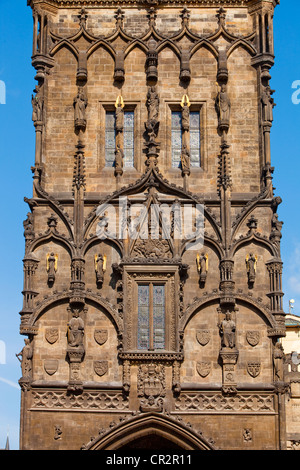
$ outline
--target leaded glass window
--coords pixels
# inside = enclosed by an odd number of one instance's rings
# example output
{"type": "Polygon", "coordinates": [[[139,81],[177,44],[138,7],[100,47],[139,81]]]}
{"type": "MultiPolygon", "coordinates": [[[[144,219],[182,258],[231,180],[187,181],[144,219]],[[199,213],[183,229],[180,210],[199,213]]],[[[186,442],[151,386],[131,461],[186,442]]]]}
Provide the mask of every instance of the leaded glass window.
{"type": "Polygon", "coordinates": [[[181,160],[182,138],[182,132],[181,115],[181,111],[172,111],[171,128],[172,131],[171,134],[172,160],[172,167],[175,168],[180,168],[181,164],[181,160]]]}
{"type": "MultiPolygon", "coordinates": [[[[197,111],[190,111],[190,123],[189,136],[191,163],[191,167],[201,167],[201,147],[200,124],[200,110],[197,111]]],[[[183,135],[182,124],[182,120],[181,111],[172,111],[171,124],[171,139],[172,161],[172,168],[181,168],[181,156],[183,135]]]]}
{"type": "Polygon", "coordinates": [[[149,285],[139,285],[138,288],[138,349],[144,349],[149,350],[149,336],[150,332],[149,325],[149,285]]]}
{"type": "Polygon", "coordinates": [[[134,111],[124,111],[124,128],[123,132],[124,142],[124,167],[131,168],[134,166],[134,111]]]}
{"type": "Polygon", "coordinates": [[[139,350],[158,349],[165,349],[165,285],[151,284],[139,285],[138,288],[138,331],[137,346],[139,350]]]}
{"type": "Polygon", "coordinates": [[[165,349],[165,289],[164,285],[154,285],[153,288],[153,345],[154,349],[165,349]]]}
{"type": "Polygon", "coordinates": [[[114,166],[115,158],[116,140],[115,119],[115,112],[113,111],[107,111],[106,113],[105,130],[105,166],[108,167],[112,167],[114,166]]]}
{"type": "Polygon", "coordinates": [[[191,167],[200,167],[201,160],[200,157],[200,112],[198,111],[191,111],[190,114],[190,149],[191,163],[191,167]]]}

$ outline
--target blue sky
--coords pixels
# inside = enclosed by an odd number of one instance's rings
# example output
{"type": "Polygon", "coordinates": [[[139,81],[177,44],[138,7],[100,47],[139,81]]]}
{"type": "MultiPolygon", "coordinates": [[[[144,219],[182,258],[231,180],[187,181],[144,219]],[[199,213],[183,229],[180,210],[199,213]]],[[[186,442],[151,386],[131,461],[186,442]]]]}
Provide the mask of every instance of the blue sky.
{"type": "MultiPolygon", "coordinates": [[[[23,272],[22,259],[24,255],[23,221],[28,210],[23,198],[32,196],[32,176],[30,168],[34,163],[34,128],[31,121],[31,95],[35,86],[34,70],[31,66],[32,42],[32,16],[26,0],[1,0],[0,35],[0,80],[6,84],[6,104],[0,104],[0,156],[2,181],[0,186],[1,196],[1,229],[0,276],[1,302],[0,307],[0,349],[4,342],[6,349],[5,364],[0,363],[0,448],[5,445],[6,437],[9,431],[11,449],[18,449],[19,435],[20,393],[17,382],[20,377],[20,365],[15,355],[20,352],[24,344],[24,338],[19,335],[19,312],[22,308],[22,298],[23,272]]],[[[274,122],[271,136],[272,144],[272,163],[275,167],[274,180],[277,195],[282,197],[283,202],[279,209],[279,219],[284,221],[282,247],[282,256],[284,263],[284,306],[287,313],[289,299],[295,299],[294,314],[300,314],[300,219],[299,215],[300,177],[300,141],[299,137],[300,121],[300,104],[292,103],[292,95],[300,100],[300,95],[292,86],[298,80],[296,84],[300,90],[300,32],[299,28],[300,8],[300,0],[281,0],[281,5],[276,8],[274,23],[276,64],[271,71],[271,87],[276,90],[274,98],[277,105],[274,111],[274,122]]]]}

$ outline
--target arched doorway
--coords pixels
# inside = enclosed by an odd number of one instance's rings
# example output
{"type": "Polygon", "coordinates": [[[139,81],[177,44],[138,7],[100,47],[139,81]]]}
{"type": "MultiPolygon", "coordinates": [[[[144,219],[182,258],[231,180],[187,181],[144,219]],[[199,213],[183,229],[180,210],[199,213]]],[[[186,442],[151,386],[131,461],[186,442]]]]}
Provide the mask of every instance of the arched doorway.
{"type": "Polygon", "coordinates": [[[212,440],[208,440],[203,437],[202,433],[198,433],[189,426],[183,424],[171,416],[158,413],[146,413],[131,417],[116,425],[105,433],[83,447],[84,450],[125,450],[129,449],[152,450],[215,450],[212,440]]]}
{"type": "Polygon", "coordinates": [[[159,435],[153,434],[138,438],[130,442],[123,447],[120,448],[120,450],[129,450],[133,449],[138,450],[162,450],[162,451],[166,450],[170,451],[175,450],[181,450],[182,448],[177,444],[159,435]]]}

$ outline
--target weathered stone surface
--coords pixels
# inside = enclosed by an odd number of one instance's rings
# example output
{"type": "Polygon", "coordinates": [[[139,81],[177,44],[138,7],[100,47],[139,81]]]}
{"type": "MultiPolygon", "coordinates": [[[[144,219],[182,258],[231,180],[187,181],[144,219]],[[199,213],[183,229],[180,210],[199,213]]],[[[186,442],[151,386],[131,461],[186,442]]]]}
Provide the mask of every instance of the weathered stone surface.
{"type": "MultiPolygon", "coordinates": [[[[281,223],[276,212],[281,198],[274,198],[269,147],[270,113],[263,112],[261,98],[269,85],[269,71],[274,61],[272,21],[276,1],[225,1],[222,8],[215,1],[167,2],[119,2],[118,8],[111,2],[49,0],[43,3],[31,0],[34,18],[33,63],[38,84],[33,102],[43,102],[43,113],[34,122],[37,140],[33,195],[27,200],[31,211],[24,225],[25,242],[23,303],[20,332],[29,338],[30,354],[23,350],[22,402],[21,449],[104,449],[139,448],[139,422],[148,434],[147,447],[151,448],[154,427],[165,436],[171,449],[282,449],[286,447],[284,395],[287,389],[283,372],[283,356],[275,344],[285,333],[281,286],[282,264],[280,255],[281,223]],[[172,166],[172,111],[181,112],[183,102],[200,115],[201,166],[182,168],[172,166]],[[134,115],[134,159],[131,168],[121,161],[118,168],[106,165],[106,113],[115,111],[117,102],[134,115]],[[123,228],[119,202],[128,202],[126,223],[135,223],[138,212],[145,215],[136,225],[139,237],[107,235],[107,228],[123,228]],[[196,205],[204,207],[203,245],[193,246],[187,242],[194,231],[196,205]],[[150,226],[145,223],[154,206],[162,211],[164,205],[170,211],[150,226]],[[234,324],[234,343],[223,341],[226,317],[234,324]],[[177,206],[181,211],[184,230],[178,238],[177,206]],[[149,305],[141,303],[144,286],[149,294],[149,305]],[[147,311],[149,326],[141,325],[141,312],[147,311]],[[156,236],[146,240],[142,235],[157,229],[156,236]],[[82,100],[74,107],[74,99],[82,93],[82,100]],[[106,203],[102,214],[98,205],[106,203]]],[[[116,130],[115,152],[122,156],[126,144],[124,121],[116,130]]],[[[191,127],[181,128],[183,143],[190,143],[191,127]]],[[[270,98],[268,111],[274,106],[270,98]]]]}

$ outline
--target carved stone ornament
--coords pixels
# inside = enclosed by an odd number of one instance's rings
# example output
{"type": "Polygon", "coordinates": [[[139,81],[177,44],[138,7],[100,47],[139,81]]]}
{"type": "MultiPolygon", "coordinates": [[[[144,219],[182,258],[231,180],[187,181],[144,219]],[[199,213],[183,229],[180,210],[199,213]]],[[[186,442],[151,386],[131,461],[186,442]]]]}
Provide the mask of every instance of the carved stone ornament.
{"type": "Polygon", "coordinates": [[[170,246],[167,240],[161,240],[157,239],[153,240],[152,239],[148,240],[143,240],[139,239],[136,243],[133,252],[133,256],[139,256],[143,258],[153,257],[166,259],[167,258],[171,258],[172,254],[170,250],[170,246]]]}
{"type": "Polygon", "coordinates": [[[54,430],[55,428],[54,436],[54,440],[60,440],[62,437],[62,430],[61,426],[57,425],[55,425],[54,430]]]}
{"type": "Polygon", "coordinates": [[[211,371],[211,363],[209,362],[197,362],[196,367],[197,371],[200,376],[204,378],[204,377],[208,376],[211,371]]]}
{"type": "Polygon", "coordinates": [[[247,331],[246,334],[246,338],[248,343],[253,347],[257,345],[259,343],[260,339],[260,332],[258,331],[247,331]]]}
{"type": "Polygon", "coordinates": [[[104,345],[107,342],[108,338],[108,332],[109,331],[105,330],[96,329],[94,332],[94,338],[96,342],[100,345],[104,345]]]}
{"type": "Polygon", "coordinates": [[[243,431],[243,438],[244,442],[251,442],[252,440],[252,430],[248,428],[245,428],[243,431]]]}
{"type": "Polygon", "coordinates": [[[108,361],[94,361],[94,369],[95,373],[99,376],[102,376],[106,374],[108,370],[108,361]]]}
{"type": "Polygon", "coordinates": [[[160,364],[144,364],[139,367],[137,388],[138,390],[138,396],[142,398],[140,402],[141,406],[141,411],[155,411],[160,412],[163,408],[163,398],[166,394],[165,375],[165,368],[160,364]]]}
{"type": "Polygon", "coordinates": [[[260,374],[261,368],[261,363],[257,361],[258,362],[248,362],[247,367],[247,371],[249,374],[250,375],[255,378],[256,377],[260,374]]]}
{"type": "Polygon", "coordinates": [[[55,374],[57,372],[59,364],[59,360],[49,359],[44,361],[44,368],[47,374],[51,376],[55,374]]]}
{"type": "Polygon", "coordinates": [[[45,338],[49,344],[53,344],[58,341],[59,336],[59,332],[58,328],[47,328],[45,332],[45,338]]]}
{"type": "Polygon", "coordinates": [[[17,359],[19,360],[21,364],[22,374],[22,379],[27,379],[27,380],[32,378],[32,366],[33,352],[33,348],[31,339],[27,338],[24,340],[25,344],[25,345],[20,353],[16,354],[17,359]]]}
{"type": "Polygon", "coordinates": [[[210,336],[210,331],[208,330],[198,330],[196,333],[196,338],[199,344],[203,346],[207,345],[209,342],[211,337],[210,336]]]}
{"type": "Polygon", "coordinates": [[[55,281],[55,276],[57,271],[58,261],[58,255],[53,253],[49,253],[48,255],[47,253],[47,266],[48,280],[48,284],[49,284],[53,285],[55,281]]]}

